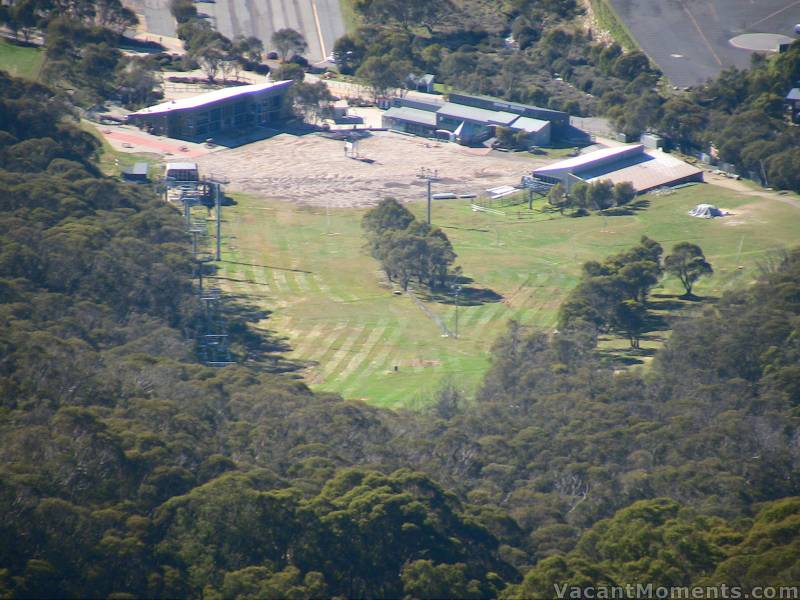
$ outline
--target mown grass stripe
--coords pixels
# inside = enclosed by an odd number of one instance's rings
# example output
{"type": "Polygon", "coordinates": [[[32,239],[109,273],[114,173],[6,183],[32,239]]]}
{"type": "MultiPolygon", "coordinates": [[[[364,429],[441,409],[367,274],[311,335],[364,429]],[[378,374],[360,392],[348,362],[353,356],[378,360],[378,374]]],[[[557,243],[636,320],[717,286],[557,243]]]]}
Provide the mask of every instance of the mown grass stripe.
{"type": "Polygon", "coordinates": [[[356,345],[368,337],[369,333],[368,329],[362,327],[354,331],[344,342],[328,361],[322,373],[323,381],[328,381],[337,375],[344,365],[354,358],[353,353],[359,352],[352,350],[356,345]]]}
{"type": "Polygon", "coordinates": [[[285,273],[281,270],[272,268],[274,269],[270,269],[272,275],[272,279],[274,283],[276,288],[276,292],[281,295],[287,295],[290,291],[288,285],[286,281],[285,273]]]}
{"type": "Polygon", "coordinates": [[[342,390],[342,393],[352,394],[357,388],[361,386],[366,379],[373,376],[391,362],[396,351],[395,344],[402,337],[405,332],[401,324],[396,323],[395,326],[388,329],[389,333],[382,336],[383,339],[379,340],[362,363],[361,367],[357,369],[350,379],[350,384],[342,390]]]}
{"type": "Polygon", "coordinates": [[[366,336],[361,345],[363,350],[352,355],[350,359],[340,370],[339,376],[344,380],[363,362],[369,351],[383,334],[386,328],[385,321],[381,321],[379,324],[372,328],[365,329],[366,336]]]}
{"type": "Polygon", "coordinates": [[[316,323],[310,331],[299,331],[297,337],[302,340],[294,346],[293,355],[299,358],[306,359],[308,358],[308,350],[310,346],[318,344],[318,339],[322,332],[326,329],[326,325],[322,323],[316,323]]]}
{"type": "Polygon", "coordinates": [[[323,335],[315,351],[309,352],[309,357],[321,364],[321,368],[325,368],[330,357],[335,353],[337,348],[346,340],[349,334],[349,322],[342,322],[333,328],[325,335],[323,335]]]}

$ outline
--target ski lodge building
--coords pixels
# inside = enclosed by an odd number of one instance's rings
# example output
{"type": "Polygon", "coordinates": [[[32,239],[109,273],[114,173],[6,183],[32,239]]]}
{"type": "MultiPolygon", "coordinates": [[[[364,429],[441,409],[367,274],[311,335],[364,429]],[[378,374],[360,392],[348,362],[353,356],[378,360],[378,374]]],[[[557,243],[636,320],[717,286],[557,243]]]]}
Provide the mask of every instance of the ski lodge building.
{"type": "Polygon", "coordinates": [[[279,120],[283,99],[293,81],[279,81],[225,88],[185,99],[173,100],[143,109],[128,115],[127,121],[153,134],[190,141],[200,142],[218,135],[242,133],[254,127],[266,125],[279,120]]]}

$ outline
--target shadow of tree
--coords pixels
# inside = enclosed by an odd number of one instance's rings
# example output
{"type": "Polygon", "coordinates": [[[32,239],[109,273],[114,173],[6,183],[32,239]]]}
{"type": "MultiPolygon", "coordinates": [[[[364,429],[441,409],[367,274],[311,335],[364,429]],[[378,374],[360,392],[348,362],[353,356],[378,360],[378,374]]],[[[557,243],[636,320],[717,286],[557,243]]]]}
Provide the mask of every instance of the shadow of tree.
{"type": "Polygon", "coordinates": [[[647,209],[651,204],[650,200],[642,198],[626,205],[609,208],[598,212],[600,214],[611,217],[618,216],[629,216],[647,209]]]}
{"type": "Polygon", "coordinates": [[[447,305],[472,306],[477,306],[499,302],[503,299],[503,296],[490,289],[474,287],[462,287],[457,299],[454,292],[447,290],[430,291],[425,294],[419,294],[423,299],[447,305]]]}
{"type": "MultiPolygon", "coordinates": [[[[598,349],[597,352],[603,362],[611,366],[616,366],[623,367],[641,365],[645,364],[644,358],[653,357],[658,351],[654,348],[640,348],[636,349],[628,347],[622,348],[612,348],[598,349]]],[[[650,336],[642,336],[642,341],[654,339],[650,336]]]]}
{"type": "Polygon", "coordinates": [[[675,312],[697,309],[706,304],[714,304],[718,299],[718,297],[712,296],[699,296],[693,295],[689,296],[674,294],[652,294],[649,299],[648,304],[648,308],[652,310],[675,312]]]}
{"type": "Polygon", "coordinates": [[[503,299],[503,296],[490,289],[471,285],[475,280],[462,274],[452,278],[453,285],[460,286],[457,299],[455,289],[451,287],[431,289],[421,289],[416,292],[418,297],[423,300],[447,305],[472,306],[477,306],[499,302],[503,299]]]}
{"type": "Polygon", "coordinates": [[[261,268],[266,268],[276,270],[294,272],[306,274],[313,274],[313,272],[308,270],[280,267],[270,265],[250,263],[240,262],[228,260],[223,260],[224,263],[261,268]]]}
{"type": "Polygon", "coordinates": [[[271,311],[244,301],[240,297],[223,296],[225,300],[222,304],[221,316],[226,322],[231,352],[235,361],[257,369],[273,373],[287,373],[299,371],[306,366],[302,362],[288,359],[285,355],[292,350],[287,338],[276,334],[260,325],[271,316],[271,311]]]}

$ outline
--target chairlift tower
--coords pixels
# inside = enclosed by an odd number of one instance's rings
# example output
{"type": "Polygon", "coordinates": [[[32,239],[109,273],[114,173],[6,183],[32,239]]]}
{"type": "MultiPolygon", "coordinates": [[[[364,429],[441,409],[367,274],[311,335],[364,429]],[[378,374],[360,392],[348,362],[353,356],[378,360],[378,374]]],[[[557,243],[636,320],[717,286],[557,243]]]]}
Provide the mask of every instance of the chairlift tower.
{"type": "Polygon", "coordinates": [[[431,225],[432,186],[432,181],[438,181],[438,170],[434,170],[426,167],[421,167],[417,174],[417,178],[426,180],[427,184],[427,221],[428,225],[431,225]]]}
{"type": "Polygon", "coordinates": [[[532,211],[533,194],[537,193],[543,196],[547,195],[554,184],[540,180],[532,176],[523,176],[521,182],[522,187],[528,190],[528,209],[532,211]]]}
{"type": "Polygon", "coordinates": [[[166,182],[169,189],[177,189],[183,208],[186,230],[191,239],[194,272],[193,277],[199,281],[194,293],[202,306],[202,316],[200,320],[196,339],[198,356],[207,366],[220,367],[235,364],[231,356],[229,344],[229,337],[222,309],[223,298],[220,289],[215,287],[205,288],[203,280],[206,263],[221,260],[221,210],[222,198],[221,181],[214,179],[204,179],[199,182],[166,182]],[[210,249],[209,214],[206,210],[193,212],[193,207],[203,204],[207,205],[212,197],[216,210],[215,252],[210,249]]]}

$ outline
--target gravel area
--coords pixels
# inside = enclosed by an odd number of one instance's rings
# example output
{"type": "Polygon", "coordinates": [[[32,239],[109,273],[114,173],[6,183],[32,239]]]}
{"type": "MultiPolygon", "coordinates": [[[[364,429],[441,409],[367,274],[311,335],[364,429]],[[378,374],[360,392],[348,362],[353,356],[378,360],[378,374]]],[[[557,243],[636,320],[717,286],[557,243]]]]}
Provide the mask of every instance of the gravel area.
{"type": "Polygon", "coordinates": [[[416,176],[422,167],[437,171],[439,180],[434,183],[434,193],[449,192],[482,194],[489,188],[519,183],[521,177],[553,159],[470,148],[387,132],[377,132],[358,143],[358,159],[345,156],[345,143],[314,134],[298,136],[284,134],[238,148],[214,152],[196,159],[204,174],[230,180],[227,189],[294,202],[333,207],[371,206],[387,196],[393,196],[402,201],[423,200],[426,196],[426,183],[416,176]]]}

